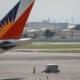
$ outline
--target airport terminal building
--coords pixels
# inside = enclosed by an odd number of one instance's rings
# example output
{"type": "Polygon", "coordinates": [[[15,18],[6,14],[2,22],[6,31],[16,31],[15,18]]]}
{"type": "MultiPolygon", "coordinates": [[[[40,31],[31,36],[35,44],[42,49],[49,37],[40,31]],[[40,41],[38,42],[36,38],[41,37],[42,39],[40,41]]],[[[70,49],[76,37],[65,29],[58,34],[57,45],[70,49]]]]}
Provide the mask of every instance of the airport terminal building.
{"type": "Polygon", "coordinates": [[[39,30],[46,29],[57,30],[61,30],[69,28],[68,27],[68,23],[52,23],[47,21],[44,21],[40,22],[30,22],[27,24],[27,28],[31,30],[31,29],[35,29],[39,30]]]}
{"type": "Polygon", "coordinates": [[[78,29],[77,31],[76,27],[74,28],[69,28],[71,29],[68,28],[69,24],[67,23],[53,23],[46,21],[42,21],[44,22],[30,22],[27,24],[23,34],[24,34],[24,37],[28,37],[26,36],[33,38],[33,40],[44,40],[57,41],[79,41],[80,39],[80,30],[78,29]],[[55,35],[50,38],[46,38],[44,35],[44,33],[46,29],[48,29],[56,33],[55,34],[55,35]]]}

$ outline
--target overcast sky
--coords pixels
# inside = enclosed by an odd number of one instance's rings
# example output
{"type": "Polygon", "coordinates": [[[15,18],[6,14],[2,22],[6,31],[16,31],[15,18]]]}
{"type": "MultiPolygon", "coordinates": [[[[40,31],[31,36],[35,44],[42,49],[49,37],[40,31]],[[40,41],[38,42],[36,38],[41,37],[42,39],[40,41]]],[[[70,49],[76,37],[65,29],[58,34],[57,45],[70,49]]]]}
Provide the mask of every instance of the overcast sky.
{"type": "MultiPolygon", "coordinates": [[[[53,22],[60,21],[64,21],[67,22],[65,21],[71,22],[72,20],[72,15],[74,19],[73,22],[76,22],[74,23],[79,22],[80,24],[80,0],[35,0],[35,3],[31,14],[29,18],[29,21],[38,21],[45,20],[49,18],[51,22],[52,20],[52,22],[55,21],[53,22]]],[[[14,5],[14,3],[16,3],[20,0],[0,0],[1,1],[0,4],[0,20],[2,18],[5,13],[6,15],[6,11],[10,10],[14,5]],[[7,7],[8,5],[8,9],[7,7]]]]}
{"type": "Polygon", "coordinates": [[[35,3],[34,7],[33,8],[32,13],[31,13],[29,21],[40,21],[44,19],[48,19],[49,17],[50,21],[54,21],[54,19],[57,19],[57,21],[60,21],[61,19],[65,21],[66,21],[68,20],[64,18],[68,18],[69,23],[71,20],[72,22],[72,17],[71,19],[72,15],[74,19],[73,22],[80,22],[79,17],[80,19],[80,0],[36,0],[35,3]]]}

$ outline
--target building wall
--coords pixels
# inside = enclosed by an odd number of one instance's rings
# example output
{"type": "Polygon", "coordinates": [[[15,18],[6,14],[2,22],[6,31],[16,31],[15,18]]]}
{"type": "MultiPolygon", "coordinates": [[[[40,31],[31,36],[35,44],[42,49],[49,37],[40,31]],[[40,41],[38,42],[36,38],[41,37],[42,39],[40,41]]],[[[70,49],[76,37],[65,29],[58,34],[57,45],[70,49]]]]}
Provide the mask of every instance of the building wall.
{"type": "Polygon", "coordinates": [[[46,29],[57,30],[61,30],[69,28],[68,27],[68,23],[56,23],[44,22],[30,22],[26,25],[28,29],[38,29],[38,30],[42,29],[46,29]]]}

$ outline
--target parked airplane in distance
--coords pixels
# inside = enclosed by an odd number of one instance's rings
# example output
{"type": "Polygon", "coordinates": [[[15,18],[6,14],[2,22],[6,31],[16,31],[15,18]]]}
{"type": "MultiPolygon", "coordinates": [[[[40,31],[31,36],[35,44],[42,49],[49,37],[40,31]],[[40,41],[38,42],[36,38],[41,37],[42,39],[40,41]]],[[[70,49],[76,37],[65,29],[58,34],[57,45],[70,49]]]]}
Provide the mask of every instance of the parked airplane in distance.
{"type": "Polygon", "coordinates": [[[30,40],[30,38],[22,39],[21,38],[22,33],[26,23],[28,19],[30,14],[35,0],[16,0],[15,4],[12,9],[8,10],[10,11],[6,13],[8,14],[4,15],[5,16],[1,19],[0,24],[0,49],[3,49],[4,50],[12,48],[18,45],[26,42],[30,40]]]}

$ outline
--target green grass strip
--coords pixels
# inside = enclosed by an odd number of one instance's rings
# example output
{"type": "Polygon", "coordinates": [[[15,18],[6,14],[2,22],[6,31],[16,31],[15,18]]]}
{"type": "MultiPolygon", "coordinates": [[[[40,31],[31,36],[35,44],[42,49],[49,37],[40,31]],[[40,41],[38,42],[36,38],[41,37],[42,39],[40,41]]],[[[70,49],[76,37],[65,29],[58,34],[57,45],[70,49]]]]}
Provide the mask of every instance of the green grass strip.
{"type": "Polygon", "coordinates": [[[80,44],[65,44],[57,45],[59,44],[55,45],[56,44],[51,45],[47,44],[49,45],[33,45],[25,46],[27,45],[26,43],[24,47],[21,48],[30,49],[64,49],[68,48],[66,49],[73,48],[80,48],[80,44]]]}
{"type": "Polygon", "coordinates": [[[80,50],[42,50],[39,52],[50,53],[80,53],[80,50]]]}

